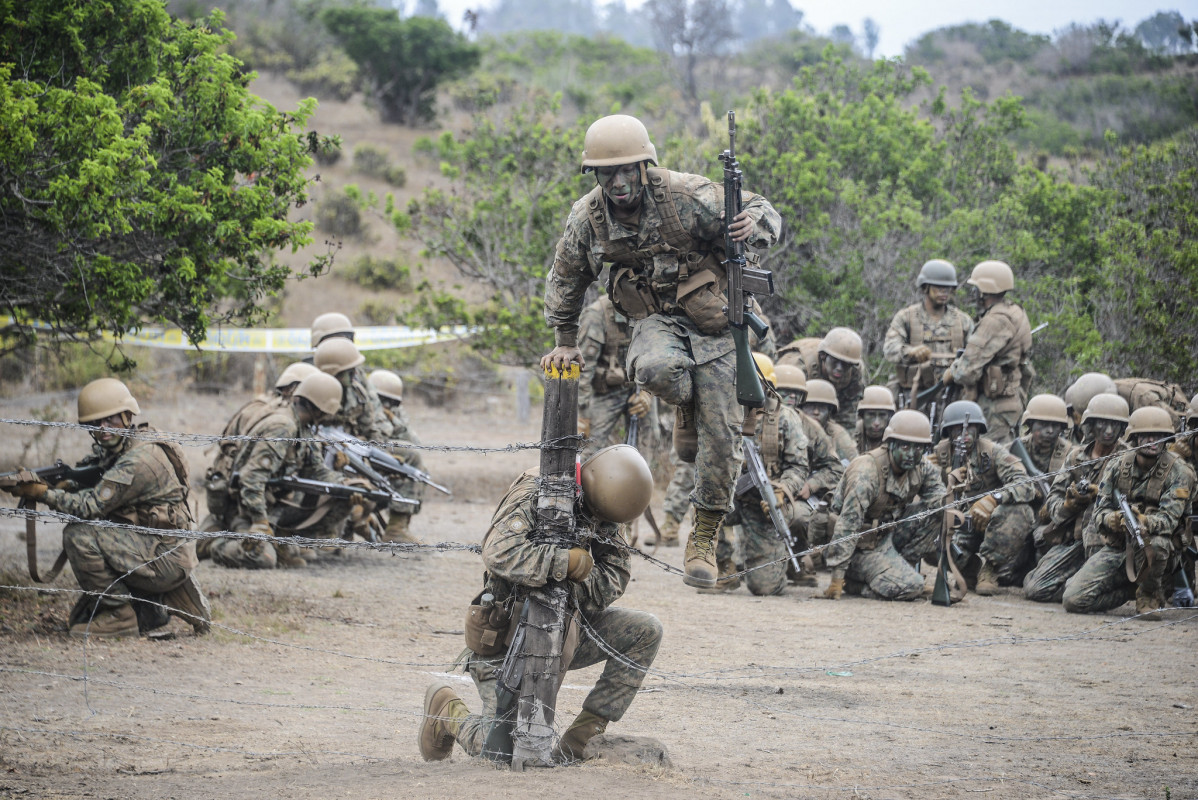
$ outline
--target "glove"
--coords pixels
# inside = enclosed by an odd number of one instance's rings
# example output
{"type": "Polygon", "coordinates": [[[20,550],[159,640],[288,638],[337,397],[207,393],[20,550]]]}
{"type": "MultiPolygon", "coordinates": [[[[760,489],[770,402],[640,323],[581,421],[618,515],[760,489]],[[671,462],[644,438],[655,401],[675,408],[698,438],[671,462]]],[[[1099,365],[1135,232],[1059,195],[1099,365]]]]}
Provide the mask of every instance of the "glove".
{"type": "Polygon", "coordinates": [[[824,599],[835,600],[839,600],[843,594],[844,586],[844,579],[841,577],[833,577],[829,585],[822,596],[824,599]]]}
{"type": "Polygon", "coordinates": [[[932,356],[932,352],[931,348],[925,345],[920,345],[912,347],[908,354],[912,361],[922,364],[928,362],[932,356]]]}
{"type": "Polygon", "coordinates": [[[578,434],[585,438],[589,438],[591,430],[591,423],[589,418],[578,417],[577,426],[578,434]]]}
{"type": "Polygon", "coordinates": [[[971,507],[969,512],[976,530],[980,531],[984,531],[998,503],[993,495],[987,494],[974,503],[971,507]]]}
{"type": "Polygon", "coordinates": [[[627,404],[627,409],[630,415],[641,417],[645,416],[649,412],[651,396],[648,392],[642,390],[633,395],[629,400],[627,404]]]}
{"type": "Polygon", "coordinates": [[[332,463],[332,468],[337,471],[343,470],[349,463],[348,455],[340,450],[336,450],[333,456],[332,463]]]}
{"type": "MultiPolygon", "coordinates": [[[[955,486],[963,486],[967,484],[968,480],[968,466],[962,466],[950,471],[949,476],[955,486]]],[[[939,466],[938,462],[935,466],[939,466]]]]}
{"type": "Polygon", "coordinates": [[[1075,482],[1068,487],[1063,505],[1064,510],[1070,513],[1075,513],[1084,509],[1094,502],[1098,489],[1097,485],[1092,484],[1088,485],[1085,491],[1079,492],[1077,483],[1075,482]]]}
{"type": "Polygon", "coordinates": [[[38,500],[42,498],[47,492],[49,487],[43,482],[32,482],[20,483],[11,487],[6,487],[6,491],[17,497],[38,500]]]}
{"type": "Polygon", "coordinates": [[[1102,519],[1102,525],[1110,531],[1121,533],[1125,530],[1124,525],[1124,519],[1123,514],[1119,511],[1110,511],[1105,514],[1102,519]]]}
{"type": "Polygon", "coordinates": [[[571,580],[581,582],[589,576],[594,564],[593,558],[587,549],[580,547],[575,547],[568,550],[568,558],[567,577],[571,580]]]}
{"type": "Polygon", "coordinates": [[[951,364],[950,369],[946,369],[946,370],[942,375],[940,380],[942,384],[946,387],[952,385],[954,382],[951,372],[951,364]]]}
{"type": "Polygon", "coordinates": [[[71,479],[65,479],[55,484],[54,489],[64,491],[74,492],[79,490],[79,484],[75,481],[71,479]]]}
{"type": "MultiPolygon", "coordinates": [[[[786,496],[782,489],[774,487],[775,502],[780,511],[783,509],[786,500],[786,496]]],[[[768,517],[770,513],[768,502],[764,499],[760,501],[763,513],[768,517]]]]}
{"type": "Polygon", "coordinates": [[[1171,597],[1170,602],[1172,606],[1180,608],[1190,608],[1194,606],[1194,595],[1191,589],[1183,586],[1176,589],[1171,597]]]}

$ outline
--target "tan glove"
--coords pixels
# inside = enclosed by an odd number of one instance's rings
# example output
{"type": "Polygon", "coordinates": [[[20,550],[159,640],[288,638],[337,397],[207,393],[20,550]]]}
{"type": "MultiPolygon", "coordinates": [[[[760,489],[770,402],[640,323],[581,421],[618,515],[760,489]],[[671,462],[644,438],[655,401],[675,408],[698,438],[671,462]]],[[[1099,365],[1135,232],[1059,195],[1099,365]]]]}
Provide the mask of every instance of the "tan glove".
{"type": "Polygon", "coordinates": [[[998,504],[996,498],[992,494],[987,494],[974,503],[971,507],[969,512],[976,530],[981,531],[985,530],[994,510],[998,504]]]}
{"type": "Polygon", "coordinates": [[[838,600],[842,597],[844,588],[844,578],[833,577],[829,585],[822,595],[823,599],[838,600]]]}
{"type": "Polygon", "coordinates": [[[589,418],[579,417],[577,421],[577,426],[578,434],[585,438],[589,438],[591,430],[591,423],[589,418]]]}
{"type": "Polygon", "coordinates": [[[1079,492],[1077,483],[1075,482],[1068,487],[1063,504],[1063,509],[1067,512],[1073,514],[1086,508],[1094,502],[1098,491],[1097,485],[1093,484],[1088,485],[1084,492],[1079,492]]]}
{"type": "Polygon", "coordinates": [[[20,483],[11,487],[6,487],[6,491],[17,497],[38,500],[44,497],[49,487],[42,481],[20,483]]]}
{"type": "Polygon", "coordinates": [[[337,471],[343,470],[349,463],[349,459],[346,453],[338,449],[334,454],[332,461],[332,468],[337,471]]]}
{"type": "Polygon", "coordinates": [[[1110,531],[1122,533],[1125,530],[1123,514],[1119,511],[1110,511],[1105,514],[1102,519],[1103,526],[1110,531]]]}
{"type": "Polygon", "coordinates": [[[587,549],[580,547],[575,547],[568,550],[568,559],[567,576],[570,580],[582,582],[589,576],[594,564],[593,558],[587,549]]]}
{"type": "Polygon", "coordinates": [[[912,361],[921,364],[930,361],[932,356],[932,351],[930,347],[925,345],[918,345],[910,349],[908,355],[912,361]]]}
{"type": "Polygon", "coordinates": [[[651,395],[646,391],[642,390],[633,395],[629,400],[627,404],[627,409],[630,415],[641,417],[645,416],[648,412],[650,407],[651,395]]]}
{"type": "MultiPolygon", "coordinates": [[[[779,510],[784,512],[786,497],[785,493],[781,488],[775,487],[774,489],[775,501],[776,505],[779,510]]],[[[760,502],[763,513],[768,517],[770,513],[769,505],[767,501],[763,499],[760,502]]]]}

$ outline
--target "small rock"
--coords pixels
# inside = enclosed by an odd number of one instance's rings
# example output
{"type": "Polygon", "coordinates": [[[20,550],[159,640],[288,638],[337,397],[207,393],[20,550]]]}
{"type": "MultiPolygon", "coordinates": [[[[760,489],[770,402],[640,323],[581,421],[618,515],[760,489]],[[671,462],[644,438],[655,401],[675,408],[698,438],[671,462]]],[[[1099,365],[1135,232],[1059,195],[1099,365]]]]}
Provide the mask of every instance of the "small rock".
{"type": "Polygon", "coordinates": [[[599,734],[589,741],[584,752],[584,760],[600,759],[635,766],[643,764],[672,768],[672,762],[665,746],[658,738],[612,734],[599,734]]]}

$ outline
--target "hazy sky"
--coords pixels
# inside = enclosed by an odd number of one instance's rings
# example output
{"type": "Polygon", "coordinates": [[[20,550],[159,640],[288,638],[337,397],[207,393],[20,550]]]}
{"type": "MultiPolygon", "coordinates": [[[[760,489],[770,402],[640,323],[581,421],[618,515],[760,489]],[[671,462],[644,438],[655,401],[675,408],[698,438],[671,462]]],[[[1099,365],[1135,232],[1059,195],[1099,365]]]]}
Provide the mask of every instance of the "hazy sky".
{"type": "MultiPolygon", "coordinates": [[[[983,21],[997,17],[1023,30],[1047,34],[1071,22],[1090,23],[1099,19],[1120,20],[1125,26],[1132,26],[1159,10],[1176,10],[1189,20],[1198,16],[1198,0],[1187,0],[1161,5],[1130,0],[977,0],[964,4],[956,0],[821,0],[791,0],[791,5],[805,13],[805,22],[824,34],[837,24],[847,24],[859,35],[864,17],[871,17],[880,25],[879,55],[901,55],[904,45],[928,30],[968,21],[983,21]]],[[[496,0],[438,0],[448,20],[457,27],[465,9],[493,6],[496,0]]],[[[625,0],[630,9],[641,5],[644,0],[625,0]]],[[[596,6],[602,7],[606,0],[596,0],[596,6]]]]}

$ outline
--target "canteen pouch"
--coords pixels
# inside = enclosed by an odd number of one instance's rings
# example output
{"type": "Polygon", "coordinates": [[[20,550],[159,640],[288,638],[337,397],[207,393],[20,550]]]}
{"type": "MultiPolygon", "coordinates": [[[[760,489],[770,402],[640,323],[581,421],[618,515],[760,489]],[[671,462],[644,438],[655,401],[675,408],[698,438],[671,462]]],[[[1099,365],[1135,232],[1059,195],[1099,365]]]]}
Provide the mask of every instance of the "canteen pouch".
{"type": "Polygon", "coordinates": [[[613,268],[609,281],[609,291],[613,305],[618,311],[631,320],[643,319],[658,311],[658,305],[646,278],[630,267],[613,268]]]}
{"type": "Polygon", "coordinates": [[[467,610],[464,627],[466,646],[479,656],[488,657],[497,655],[505,651],[510,641],[509,633],[512,626],[510,598],[507,603],[493,603],[487,607],[481,604],[482,592],[472,602],[467,610]]]}
{"type": "Polygon", "coordinates": [[[677,286],[677,303],[700,332],[706,335],[717,335],[728,329],[727,307],[729,302],[721,289],[719,281],[715,273],[708,268],[692,274],[677,286]]]}

